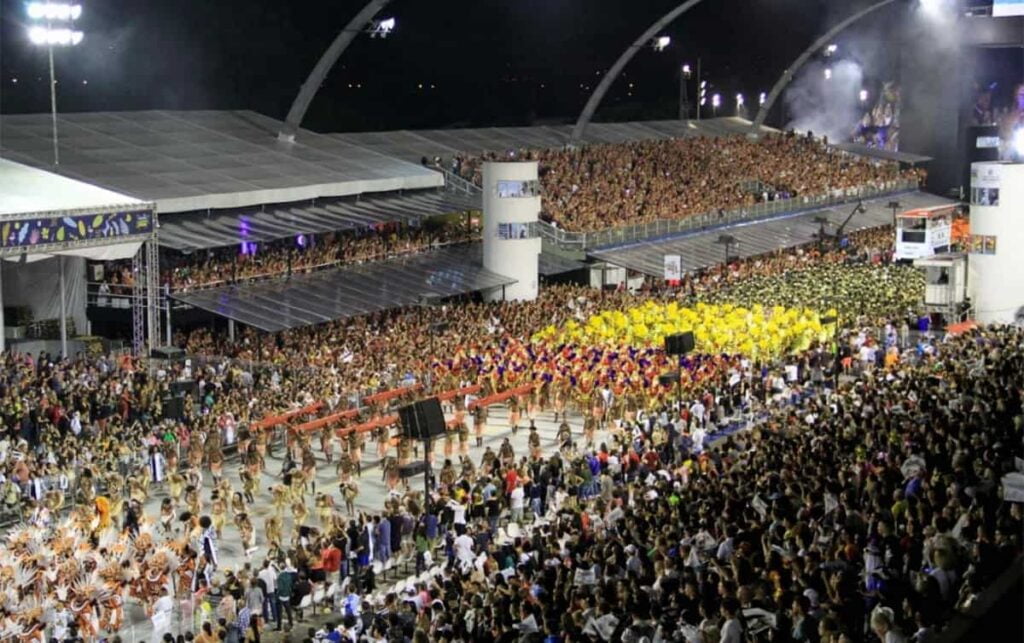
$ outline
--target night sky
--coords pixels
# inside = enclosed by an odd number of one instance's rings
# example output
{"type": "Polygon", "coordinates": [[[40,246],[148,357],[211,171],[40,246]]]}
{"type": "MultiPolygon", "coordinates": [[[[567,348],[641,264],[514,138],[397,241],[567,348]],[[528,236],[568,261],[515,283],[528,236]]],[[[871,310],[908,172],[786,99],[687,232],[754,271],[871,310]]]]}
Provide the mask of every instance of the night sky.
{"type": "MultiPolygon", "coordinates": [[[[319,131],[339,131],[554,123],[573,120],[603,71],[635,37],[681,0],[394,0],[383,14],[397,18],[397,31],[385,40],[360,36],[328,77],[303,125],[319,131]]],[[[281,119],[318,57],[365,0],[82,0],[85,41],[73,50],[56,52],[60,111],[167,109],[250,109],[281,119]]],[[[866,2],[858,0],[706,0],[667,29],[673,44],[661,54],[648,49],[638,54],[598,115],[606,119],[675,118],[680,65],[702,58],[704,73],[731,113],[735,94],[742,91],[751,103],[826,25],[866,2]]],[[[22,0],[0,0],[0,111],[7,113],[48,111],[45,50],[33,47],[25,35],[25,12],[22,0]]],[[[869,21],[850,38],[871,34],[865,50],[884,51],[885,19],[869,21]]],[[[884,77],[886,63],[873,60],[868,71],[884,77]]]]}

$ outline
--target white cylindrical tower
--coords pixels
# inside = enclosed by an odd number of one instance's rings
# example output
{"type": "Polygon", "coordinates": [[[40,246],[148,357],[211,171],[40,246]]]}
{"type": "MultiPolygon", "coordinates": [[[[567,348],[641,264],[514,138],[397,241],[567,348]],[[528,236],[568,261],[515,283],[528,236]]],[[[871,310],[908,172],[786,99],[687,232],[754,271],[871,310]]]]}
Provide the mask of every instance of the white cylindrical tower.
{"type": "MultiPolygon", "coordinates": [[[[517,283],[506,287],[503,294],[506,300],[534,300],[538,293],[538,268],[541,243],[537,228],[538,217],[541,210],[541,201],[537,162],[485,162],[483,169],[483,266],[493,272],[516,279],[517,283]]],[[[488,296],[492,300],[501,300],[503,291],[497,291],[488,296]]]]}
{"type": "Polygon", "coordinates": [[[1016,320],[1024,321],[1024,220],[1020,217],[1024,207],[1024,164],[1004,162],[979,162],[972,164],[968,292],[973,304],[977,321],[984,323],[1012,323],[1016,320]]]}

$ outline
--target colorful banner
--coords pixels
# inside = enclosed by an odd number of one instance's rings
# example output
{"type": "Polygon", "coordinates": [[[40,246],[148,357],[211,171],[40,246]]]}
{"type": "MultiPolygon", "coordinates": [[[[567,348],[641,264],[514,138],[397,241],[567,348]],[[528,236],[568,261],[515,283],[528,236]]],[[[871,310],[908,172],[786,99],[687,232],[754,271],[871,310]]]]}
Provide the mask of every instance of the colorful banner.
{"type": "Polygon", "coordinates": [[[152,213],[147,210],[28,219],[15,221],[4,221],[0,227],[0,247],[8,248],[21,247],[30,248],[52,244],[103,239],[112,239],[153,233],[152,213]]]}

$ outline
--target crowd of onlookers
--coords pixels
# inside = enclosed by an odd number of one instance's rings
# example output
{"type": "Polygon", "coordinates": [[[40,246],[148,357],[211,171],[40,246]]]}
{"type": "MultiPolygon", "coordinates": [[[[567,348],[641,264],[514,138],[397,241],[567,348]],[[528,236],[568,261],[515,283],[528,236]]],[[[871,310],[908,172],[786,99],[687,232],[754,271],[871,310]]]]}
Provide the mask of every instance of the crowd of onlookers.
{"type": "Polygon", "coordinates": [[[778,134],[752,140],[741,136],[725,138],[699,137],[582,146],[576,149],[519,150],[514,153],[455,157],[451,168],[469,181],[481,182],[483,160],[538,160],[545,219],[569,231],[586,231],[666,219],[674,219],[750,206],[760,201],[784,197],[799,199],[833,194],[860,187],[883,187],[898,180],[924,178],[919,169],[901,171],[898,164],[874,161],[849,155],[829,147],[826,142],[792,134],[778,134]]]}
{"type": "Polygon", "coordinates": [[[438,487],[425,508],[415,493],[389,502],[381,516],[360,516],[295,546],[273,551],[265,560],[219,577],[219,592],[234,596],[209,607],[203,629],[216,637],[245,636],[247,629],[289,625],[291,640],[396,641],[670,641],[736,643],[743,641],[902,642],[934,640],[953,613],[966,613],[992,581],[1020,559],[1023,505],[1001,499],[1000,478],[1014,468],[1024,416],[1021,404],[1024,331],[992,327],[957,337],[911,341],[850,334],[844,340],[853,353],[875,341],[906,353],[896,365],[867,360],[836,387],[828,372],[833,361],[819,348],[784,361],[778,375],[747,366],[708,383],[702,394],[618,423],[607,443],[542,457],[487,452],[479,463],[443,464],[438,487]],[[303,629],[294,613],[302,598],[335,581],[344,585],[326,622],[303,629]],[[415,558],[418,569],[432,572],[396,589],[378,579],[373,567],[400,556],[415,558]],[[730,424],[741,411],[756,417],[751,432],[737,432],[730,424]]]}
{"type": "MultiPolygon", "coordinates": [[[[444,245],[471,241],[479,238],[478,225],[463,223],[430,224],[416,228],[394,223],[353,231],[301,235],[267,242],[248,242],[243,245],[200,250],[187,254],[166,250],[161,257],[161,284],[169,286],[172,291],[185,291],[287,276],[343,265],[375,261],[427,250],[444,245]]],[[[114,301],[109,295],[129,295],[134,282],[130,262],[106,262],[98,294],[103,302],[114,301]]]]}
{"type": "MultiPolygon", "coordinates": [[[[733,359],[676,398],[628,409],[606,398],[603,440],[591,444],[575,425],[538,451],[487,450],[481,461],[435,460],[438,489],[432,497],[392,497],[380,515],[347,515],[318,530],[263,548],[258,559],[238,570],[210,569],[212,587],[199,601],[196,641],[251,640],[260,627],[293,625],[292,640],[447,641],[742,641],[928,641],[955,611],[964,611],[1021,550],[1022,505],[1001,500],[1000,481],[1021,451],[1024,333],[996,327],[944,339],[912,315],[920,275],[880,263],[891,247],[891,229],[855,233],[844,250],[812,245],[688,275],[678,287],[633,293],[554,285],[530,303],[467,303],[379,314],[280,334],[269,341],[244,332],[234,346],[204,330],[183,338],[190,353],[228,355],[241,360],[176,365],[150,374],[126,360],[5,355],[0,386],[2,498],[8,509],[44,530],[84,487],[106,493],[115,478],[129,499],[145,501],[146,475],[160,452],[168,471],[236,467],[213,461],[203,444],[253,442],[252,421],[321,399],[332,409],[345,407],[352,393],[385,389],[412,378],[445,391],[477,375],[447,368],[485,354],[500,356],[544,326],[630,306],[645,298],[836,307],[843,318],[834,346],[820,345],[776,363],[733,359]],[[329,624],[301,636],[296,611],[317,589],[346,580],[329,624]],[[376,573],[399,556],[436,575],[392,592],[376,573]],[[180,422],[160,422],[172,380],[195,379],[199,390],[180,422]],[[753,430],[736,432],[736,422],[750,420],[753,430]]],[[[308,463],[287,458],[279,476],[294,475],[308,463]]]]}

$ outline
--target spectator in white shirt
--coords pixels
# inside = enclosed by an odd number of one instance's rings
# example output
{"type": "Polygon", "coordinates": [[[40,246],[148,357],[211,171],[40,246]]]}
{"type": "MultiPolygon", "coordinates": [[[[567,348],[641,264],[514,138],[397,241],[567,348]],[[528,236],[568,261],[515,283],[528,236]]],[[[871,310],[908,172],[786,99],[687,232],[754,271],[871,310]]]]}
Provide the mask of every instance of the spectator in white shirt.
{"type": "Polygon", "coordinates": [[[264,583],[266,591],[262,610],[265,623],[269,623],[271,618],[280,622],[277,614],[278,606],[276,598],[276,580],[279,572],[269,559],[264,561],[263,567],[257,575],[258,579],[264,583]]]}
{"type": "Polygon", "coordinates": [[[521,522],[523,517],[525,493],[520,480],[510,494],[510,498],[511,520],[517,523],[521,522]]]}
{"type": "Polygon", "coordinates": [[[739,605],[738,600],[730,596],[723,599],[721,607],[721,614],[724,620],[720,633],[719,643],[742,643],[743,637],[742,625],[738,619],[739,605]]]}
{"type": "Polygon", "coordinates": [[[474,548],[475,543],[473,538],[464,532],[454,540],[454,550],[456,558],[460,564],[467,568],[473,563],[475,557],[474,548]]]}
{"type": "Polygon", "coordinates": [[[458,535],[463,535],[466,531],[466,505],[465,505],[453,499],[447,504],[453,513],[453,523],[455,530],[458,535]]]}

